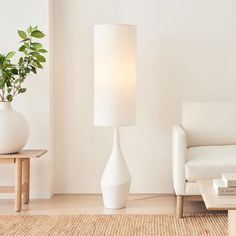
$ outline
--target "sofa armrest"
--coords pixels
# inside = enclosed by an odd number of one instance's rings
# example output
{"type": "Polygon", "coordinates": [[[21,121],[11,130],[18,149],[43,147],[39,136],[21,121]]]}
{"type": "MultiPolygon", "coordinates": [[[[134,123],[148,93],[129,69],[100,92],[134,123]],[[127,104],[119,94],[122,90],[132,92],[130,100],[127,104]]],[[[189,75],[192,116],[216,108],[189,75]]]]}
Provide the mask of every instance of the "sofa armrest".
{"type": "Polygon", "coordinates": [[[186,153],[187,147],[187,136],[185,130],[180,126],[174,126],[173,129],[173,134],[172,139],[173,137],[172,144],[172,159],[173,183],[176,195],[184,195],[185,193],[185,186],[186,182],[185,173],[186,153]]]}

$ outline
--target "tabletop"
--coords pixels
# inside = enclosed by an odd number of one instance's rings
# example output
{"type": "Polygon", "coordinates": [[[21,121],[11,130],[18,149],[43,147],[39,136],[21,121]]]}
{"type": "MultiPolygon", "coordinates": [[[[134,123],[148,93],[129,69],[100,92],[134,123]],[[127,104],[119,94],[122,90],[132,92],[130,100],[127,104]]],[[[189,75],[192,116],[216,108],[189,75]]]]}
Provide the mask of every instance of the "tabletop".
{"type": "Polygon", "coordinates": [[[2,158],[6,159],[7,158],[38,158],[45,154],[48,151],[46,150],[39,150],[33,149],[35,150],[21,150],[20,152],[11,154],[0,154],[0,159],[2,158]]]}
{"type": "Polygon", "coordinates": [[[206,180],[199,180],[197,181],[199,188],[200,192],[205,203],[207,209],[210,210],[236,210],[236,196],[219,196],[216,192],[213,187],[213,181],[212,179],[208,179],[206,180]]]}

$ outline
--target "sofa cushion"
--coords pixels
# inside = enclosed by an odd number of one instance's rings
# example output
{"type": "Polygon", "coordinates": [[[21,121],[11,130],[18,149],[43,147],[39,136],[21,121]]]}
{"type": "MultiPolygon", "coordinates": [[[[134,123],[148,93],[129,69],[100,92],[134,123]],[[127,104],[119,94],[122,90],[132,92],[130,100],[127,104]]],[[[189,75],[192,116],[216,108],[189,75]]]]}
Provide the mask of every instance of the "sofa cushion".
{"type": "Polygon", "coordinates": [[[236,172],[236,145],[225,145],[223,146],[208,146],[192,147],[187,149],[187,161],[185,165],[186,177],[187,181],[193,182],[199,179],[221,178],[221,173],[228,172],[236,172]]]}

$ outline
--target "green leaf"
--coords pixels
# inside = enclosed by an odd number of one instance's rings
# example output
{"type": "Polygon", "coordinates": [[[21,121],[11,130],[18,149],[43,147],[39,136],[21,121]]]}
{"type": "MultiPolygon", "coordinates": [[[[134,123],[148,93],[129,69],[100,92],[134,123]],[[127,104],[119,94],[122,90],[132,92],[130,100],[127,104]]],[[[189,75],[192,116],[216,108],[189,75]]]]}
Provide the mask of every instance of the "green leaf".
{"type": "Polygon", "coordinates": [[[0,89],[3,89],[5,85],[5,81],[4,77],[1,77],[0,82],[0,89]]]}
{"type": "Polygon", "coordinates": [[[33,37],[38,38],[42,38],[46,35],[44,33],[38,30],[36,30],[32,32],[31,35],[33,37]]]}
{"type": "Polygon", "coordinates": [[[6,84],[8,88],[9,87],[12,87],[11,82],[9,79],[6,84]]]}
{"type": "Polygon", "coordinates": [[[1,54],[0,55],[0,63],[1,65],[4,61],[5,59],[5,56],[1,54]]]}
{"type": "Polygon", "coordinates": [[[28,43],[24,43],[24,45],[27,49],[28,48],[30,47],[28,43]]]}
{"type": "Polygon", "coordinates": [[[32,31],[32,26],[30,25],[27,30],[27,31],[29,35],[32,31]]]}
{"type": "Polygon", "coordinates": [[[32,64],[34,67],[38,68],[38,67],[37,63],[33,61],[32,64]]]}
{"type": "Polygon", "coordinates": [[[19,60],[18,64],[20,67],[23,63],[23,58],[22,56],[19,60]]]}
{"type": "Polygon", "coordinates": [[[5,60],[10,60],[15,54],[15,52],[9,52],[6,57],[5,60]]]}
{"type": "Polygon", "coordinates": [[[13,98],[11,94],[9,94],[7,95],[7,99],[10,103],[13,99],[13,98]]]}
{"type": "Polygon", "coordinates": [[[11,93],[12,89],[13,88],[8,88],[7,91],[9,93],[11,93]]]}
{"type": "Polygon", "coordinates": [[[9,62],[5,60],[2,62],[2,68],[4,69],[8,67],[9,66],[9,62]]]}
{"type": "Polygon", "coordinates": [[[18,35],[23,39],[27,39],[27,35],[24,31],[20,30],[18,30],[18,35]]]}
{"type": "Polygon", "coordinates": [[[25,39],[20,41],[21,42],[25,42],[31,40],[28,38],[25,39]]]}
{"type": "Polygon", "coordinates": [[[39,54],[34,54],[34,58],[35,56],[37,58],[39,62],[46,62],[46,61],[45,57],[39,54]]]}
{"type": "Polygon", "coordinates": [[[35,75],[37,73],[36,68],[33,66],[31,66],[31,69],[35,75]]]}
{"type": "Polygon", "coordinates": [[[23,45],[17,50],[22,52],[27,48],[25,47],[27,46],[23,45]]]}
{"type": "Polygon", "coordinates": [[[26,88],[20,88],[18,91],[18,93],[25,93],[26,92],[26,88]]]}
{"type": "Polygon", "coordinates": [[[25,50],[24,49],[23,53],[28,56],[30,54],[25,50]]]}
{"type": "Polygon", "coordinates": [[[33,44],[32,42],[33,47],[37,49],[39,49],[43,47],[41,43],[34,42],[33,44]]]}
{"type": "Polygon", "coordinates": [[[16,68],[12,68],[14,69],[11,69],[11,71],[14,75],[18,75],[18,70],[16,68]]]}
{"type": "Polygon", "coordinates": [[[30,52],[30,53],[32,56],[39,55],[39,52],[30,52]]]}
{"type": "Polygon", "coordinates": [[[15,84],[19,84],[21,81],[22,80],[18,79],[15,81],[15,84]]]}
{"type": "Polygon", "coordinates": [[[41,68],[42,69],[43,68],[41,64],[39,64],[41,63],[37,61],[33,61],[32,64],[34,66],[37,68],[41,68]]]}
{"type": "Polygon", "coordinates": [[[32,28],[32,32],[38,29],[38,26],[36,26],[32,28]]]}
{"type": "Polygon", "coordinates": [[[45,53],[49,52],[48,51],[44,49],[39,49],[38,52],[45,53]]]}

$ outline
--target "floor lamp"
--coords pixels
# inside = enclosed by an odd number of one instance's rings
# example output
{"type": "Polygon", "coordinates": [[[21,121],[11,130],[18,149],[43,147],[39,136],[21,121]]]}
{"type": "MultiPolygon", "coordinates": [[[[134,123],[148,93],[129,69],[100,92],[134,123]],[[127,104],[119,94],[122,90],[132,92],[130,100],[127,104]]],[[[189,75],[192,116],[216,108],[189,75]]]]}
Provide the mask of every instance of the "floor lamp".
{"type": "Polygon", "coordinates": [[[120,149],[119,132],[119,127],[135,125],[136,109],[136,34],[136,26],[132,25],[111,25],[105,24],[94,26],[94,124],[100,126],[114,126],[114,140],[113,149],[109,160],[105,168],[101,181],[101,185],[104,205],[106,208],[117,209],[125,207],[127,200],[131,181],[131,177],[127,165],[120,149]]]}

